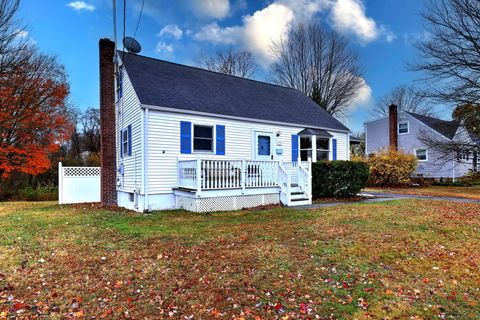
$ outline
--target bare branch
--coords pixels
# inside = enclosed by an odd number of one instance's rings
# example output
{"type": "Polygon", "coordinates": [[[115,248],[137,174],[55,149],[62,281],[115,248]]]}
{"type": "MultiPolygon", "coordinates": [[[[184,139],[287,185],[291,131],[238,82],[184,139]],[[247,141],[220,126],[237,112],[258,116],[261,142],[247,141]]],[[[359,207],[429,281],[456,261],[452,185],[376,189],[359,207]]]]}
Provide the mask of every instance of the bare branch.
{"type": "Polygon", "coordinates": [[[312,98],[317,104],[333,115],[343,116],[358,96],[358,92],[365,84],[360,70],[357,54],[350,49],[346,40],[342,37],[333,32],[324,30],[318,22],[313,22],[307,25],[298,24],[291,29],[287,38],[273,44],[272,52],[277,61],[271,66],[271,73],[274,82],[284,86],[295,88],[312,98]]]}
{"type": "Polygon", "coordinates": [[[398,108],[400,110],[414,113],[429,116],[436,116],[432,105],[428,99],[420,94],[417,89],[412,86],[403,85],[394,88],[387,94],[377,99],[374,107],[370,113],[371,117],[375,119],[388,115],[388,105],[395,104],[398,108]]]}
{"type": "Polygon", "coordinates": [[[245,51],[234,51],[232,47],[230,47],[224,51],[218,51],[213,55],[203,55],[199,57],[197,62],[199,66],[208,70],[245,78],[252,78],[256,69],[256,65],[253,59],[252,53],[245,51]]]}

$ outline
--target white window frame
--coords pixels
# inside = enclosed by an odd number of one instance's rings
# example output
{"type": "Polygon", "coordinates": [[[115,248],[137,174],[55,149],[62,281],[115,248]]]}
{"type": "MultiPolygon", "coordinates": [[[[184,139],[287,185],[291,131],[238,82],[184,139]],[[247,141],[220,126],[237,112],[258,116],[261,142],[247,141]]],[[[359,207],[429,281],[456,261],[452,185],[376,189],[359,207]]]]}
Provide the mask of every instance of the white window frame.
{"type": "Polygon", "coordinates": [[[215,154],[216,152],[216,125],[199,123],[192,123],[192,131],[191,139],[192,153],[199,154],[215,154]],[[212,130],[212,150],[206,151],[208,150],[195,150],[194,139],[195,141],[195,126],[210,127],[212,130]]]}
{"type": "Polygon", "coordinates": [[[323,160],[318,160],[318,156],[317,152],[319,151],[326,152],[328,153],[327,160],[330,161],[331,161],[333,157],[332,155],[333,145],[332,138],[321,137],[315,136],[315,160],[317,161],[321,161],[323,160]],[[328,148],[330,149],[320,149],[318,146],[317,139],[327,140],[328,142],[328,148]]]}
{"type": "Polygon", "coordinates": [[[410,129],[409,121],[399,121],[397,127],[397,131],[398,135],[402,135],[409,134],[409,127],[410,129]],[[406,124],[407,126],[407,132],[400,132],[400,125],[402,124],[406,124]]]}
{"type": "Polygon", "coordinates": [[[315,149],[313,145],[314,142],[313,141],[315,136],[311,135],[313,136],[304,135],[306,136],[299,136],[298,146],[300,147],[298,149],[299,153],[299,157],[301,160],[302,161],[307,161],[308,159],[307,160],[303,160],[301,159],[302,153],[302,151],[311,151],[311,158],[315,157],[314,156],[314,149],[315,149]],[[310,148],[301,148],[301,142],[302,138],[309,138],[310,140],[310,148]]]}
{"type": "Polygon", "coordinates": [[[129,140],[128,133],[128,128],[126,128],[121,130],[121,149],[122,153],[121,156],[124,157],[128,157],[128,150],[129,146],[128,144],[129,140]]]}
{"type": "Polygon", "coordinates": [[[428,160],[428,149],[426,148],[415,148],[414,151],[415,156],[419,162],[427,162],[428,160]],[[422,151],[420,150],[425,150],[425,159],[419,159],[417,153],[418,151],[422,151]]]}

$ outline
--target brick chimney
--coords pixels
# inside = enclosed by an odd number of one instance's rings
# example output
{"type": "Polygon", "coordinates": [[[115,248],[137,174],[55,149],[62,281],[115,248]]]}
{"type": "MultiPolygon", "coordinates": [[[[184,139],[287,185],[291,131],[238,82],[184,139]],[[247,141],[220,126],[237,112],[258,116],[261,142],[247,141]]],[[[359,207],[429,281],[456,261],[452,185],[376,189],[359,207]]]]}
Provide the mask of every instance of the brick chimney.
{"type": "Polygon", "coordinates": [[[115,97],[114,72],[115,72],[114,63],[115,43],[108,39],[101,39],[99,42],[99,64],[100,86],[100,109],[101,145],[101,203],[105,206],[117,206],[116,180],[116,149],[115,116],[115,97]]]}
{"type": "Polygon", "coordinates": [[[398,119],[398,109],[396,105],[392,104],[389,107],[389,149],[398,151],[398,133],[397,129],[398,119]]]}

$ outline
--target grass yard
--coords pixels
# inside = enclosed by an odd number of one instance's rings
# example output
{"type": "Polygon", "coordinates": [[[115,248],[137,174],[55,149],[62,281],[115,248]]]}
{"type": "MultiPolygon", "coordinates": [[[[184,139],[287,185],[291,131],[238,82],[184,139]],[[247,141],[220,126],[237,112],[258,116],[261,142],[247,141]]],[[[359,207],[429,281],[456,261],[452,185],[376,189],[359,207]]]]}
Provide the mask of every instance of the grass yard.
{"type": "Polygon", "coordinates": [[[458,197],[470,199],[480,200],[480,185],[476,185],[467,187],[459,186],[437,186],[433,185],[428,187],[420,187],[398,188],[368,188],[365,190],[366,192],[371,191],[394,193],[407,194],[427,196],[443,196],[458,197]]]}
{"type": "Polygon", "coordinates": [[[280,208],[263,211],[248,211],[207,215],[175,211],[146,215],[107,211],[91,207],[60,207],[52,202],[32,203],[0,203],[0,320],[12,317],[57,319],[83,318],[188,319],[335,319],[339,318],[432,319],[480,319],[480,205],[416,200],[400,200],[382,203],[347,205],[308,211],[280,208]]]}

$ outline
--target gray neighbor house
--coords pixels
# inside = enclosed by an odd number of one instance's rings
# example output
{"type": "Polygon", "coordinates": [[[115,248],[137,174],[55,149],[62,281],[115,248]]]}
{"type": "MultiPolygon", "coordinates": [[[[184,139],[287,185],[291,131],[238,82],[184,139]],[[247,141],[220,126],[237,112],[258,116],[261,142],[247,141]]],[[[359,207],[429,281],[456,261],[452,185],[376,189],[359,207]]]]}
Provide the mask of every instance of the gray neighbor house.
{"type": "Polygon", "coordinates": [[[466,154],[460,155],[452,153],[452,157],[445,157],[445,155],[435,150],[429,148],[423,143],[421,138],[430,135],[437,140],[445,140],[445,142],[457,141],[469,144],[480,144],[480,139],[467,130],[458,121],[448,121],[404,111],[397,111],[397,107],[393,105],[389,107],[389,115],[385,117],[364,123],[365,129],[365,152],[367,156],[390,147],[409,153],[414,154],[418,159],[418,165],[414,175],[418,177],[433,178],[439,179],[441,178],[456,179],[464,176],[472,171],[476,172],[478,169],[478,155],[466,154]]]}

